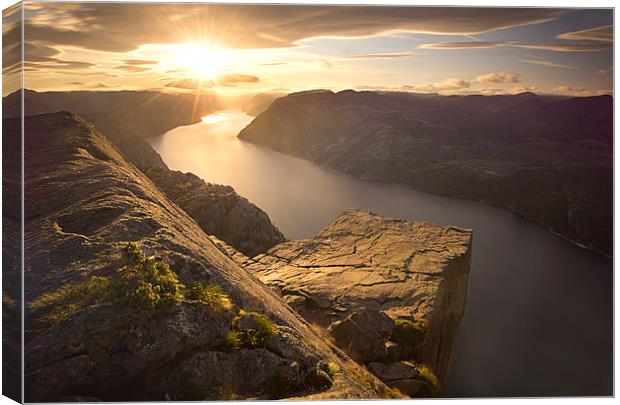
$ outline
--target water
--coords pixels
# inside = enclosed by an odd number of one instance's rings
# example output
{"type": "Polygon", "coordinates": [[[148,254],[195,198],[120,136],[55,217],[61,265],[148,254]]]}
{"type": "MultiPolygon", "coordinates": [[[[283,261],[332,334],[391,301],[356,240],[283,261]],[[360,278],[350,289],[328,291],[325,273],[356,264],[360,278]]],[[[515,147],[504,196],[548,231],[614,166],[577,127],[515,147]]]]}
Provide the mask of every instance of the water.
{"type": "Polygon", "coordinates": [[[448,396],[513,396],[612,395],[613,333],[612,329],[613,271],[611,260],[577,247],[506,210],[487,206],[471,201],[438,196],[412,190],[399,186],[363,181],[330,172],[306,161],[281,154],[268,149],[239,141],[235,134],[252,120],[241,112],[226,111],[209,116],[203,123],[178,128],[150,141],[172,169],[193,172],[207,181],[230,185],[269,214],[272,220],[288,238],[305,238],[313,236],[345,208],[357,207],[387,216],[428,221],[439,224],[474,228],[474,237],[468,302],[447,388],[448,396]]]}

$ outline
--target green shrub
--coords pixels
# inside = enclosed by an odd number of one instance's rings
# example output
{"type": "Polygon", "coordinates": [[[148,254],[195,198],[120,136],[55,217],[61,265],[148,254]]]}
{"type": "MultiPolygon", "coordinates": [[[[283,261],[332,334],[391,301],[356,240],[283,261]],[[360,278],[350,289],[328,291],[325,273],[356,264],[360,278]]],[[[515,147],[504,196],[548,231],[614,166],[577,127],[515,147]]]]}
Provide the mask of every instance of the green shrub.
{"type": "Polygon", "coordinates": [[[124,253],[124,257],[127,264],[118,270],[112,287],[120,292],[120,299],[127,309],[151,315],[165,311],[181,303],[184,297],[182,293],[184,286],[179,280],[177,276],[165,263],[157,262],[144,256],[135,244],[128,244],[124,253]]]}
{"type": "Polygon", "coordinates": [[[218,284],[211,283],[209,284],[198,282],[189,289],[188,298],[208,304],[212,306],[228,308],[231,308],[231,303],[227,295],[218,284]]]}
{"type": "Polygon", "coordinates": [[[264,347],[268,338],[275,334],[277,327],[268,317],[263,314],[253,312],[249,312],[243,309],[242,308],[232,322],[232,329],[236,332],[240,342],[240,346],[249,347],[249,348],[264,347]],[[238,331],[238,325],[241,318],[248,314],[252,314],[253,325],[245,331],[238,331]]]}
{"type": "Polygon", "coordinates": [[[327,364],[327,372],[331,379],[332,378],[333,379],[335,375],[341,371],[340,367],[334,362],[333,361],[329,361],[327,364]]]}
{"type": "Polygon", "coordinates": [[[267,339],[274,334],[276,329],[275,325],[269,318],[262,314],[257,314],[254,318],[254,328],[246,332],[245,335],[247,341],[251,347],[261,347],[265,345],[267,339]]]}
{"type": "Polygon", "coordinates": [[[237,350],[240,348],[242,343],[241,338],[239,332],[235,331],[231,331],[227,334],[225,342],[226,349],[230,352],[237,350]]]}

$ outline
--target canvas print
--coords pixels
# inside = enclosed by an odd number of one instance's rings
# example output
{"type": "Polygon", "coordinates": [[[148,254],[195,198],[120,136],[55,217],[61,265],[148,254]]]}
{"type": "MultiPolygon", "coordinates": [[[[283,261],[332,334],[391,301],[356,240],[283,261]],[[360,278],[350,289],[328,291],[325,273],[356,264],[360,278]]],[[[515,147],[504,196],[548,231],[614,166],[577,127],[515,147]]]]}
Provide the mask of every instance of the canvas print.
{"type": "Polygon", "coordinates": [[[613,396],[613,8],[422,7],[414,5],[352,5],[25,1],[3,10],[3,81],[2,274],[3,394],[19,402],[178,401],[613,396]]]}

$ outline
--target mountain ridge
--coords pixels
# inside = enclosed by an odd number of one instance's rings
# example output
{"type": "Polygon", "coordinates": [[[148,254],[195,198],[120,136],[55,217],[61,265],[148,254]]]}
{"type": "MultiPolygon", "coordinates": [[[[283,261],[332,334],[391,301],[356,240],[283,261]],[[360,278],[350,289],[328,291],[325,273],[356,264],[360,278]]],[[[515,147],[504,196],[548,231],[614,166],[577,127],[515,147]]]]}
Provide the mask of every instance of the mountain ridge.
{"type": "Polygon", "coordinates": [[[526,93],[516,96],[447,96],[394,93],[360,92],[347,90],[336,93],[328,91],[295,93],[276,100],[239,133],[239,139],[268,146],[277,151],[309,160],[329,169],[369,180],[403,184],[422,191],[478,201],[506,208],[561,235],[567,239],[607,255],[612,253],[612,146],[613,142],[612,115],[613,98],[609,96],[559,99],[526,93]]]}

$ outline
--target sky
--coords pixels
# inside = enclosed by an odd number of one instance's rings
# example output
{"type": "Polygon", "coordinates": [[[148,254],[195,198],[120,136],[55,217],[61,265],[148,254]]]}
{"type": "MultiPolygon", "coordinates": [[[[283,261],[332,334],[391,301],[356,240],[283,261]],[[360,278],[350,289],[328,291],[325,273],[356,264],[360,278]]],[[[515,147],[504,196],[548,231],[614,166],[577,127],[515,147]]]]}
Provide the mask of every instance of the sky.
{"type": "MultiPolygon", "coordinates": [[[[25,8],[24,87],[40,91],[57,90],[154,90],[168,92],[218,92],[224,94],[271,92],[283,93],[321,88],[336,90],[351,89],[450,94],[514,94],[527,91],[578,96],[613,94],[613,13],[611,9],[356,6],[305,6],[115,3],[49,3],[27,2],[25,8]]],[[[19,48],[15,46],[21,32],[17,13],[5,12],[3,16],[3,68],[5,75],[16,77],[19,70],[19,48]]]]}

